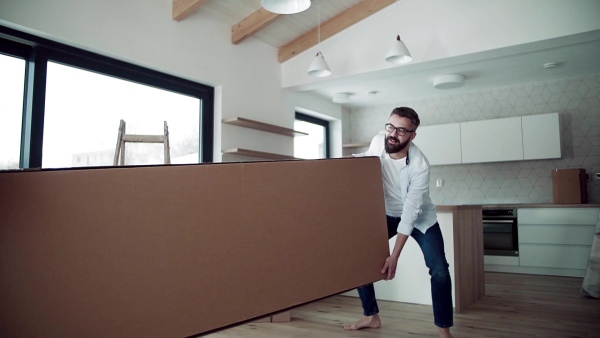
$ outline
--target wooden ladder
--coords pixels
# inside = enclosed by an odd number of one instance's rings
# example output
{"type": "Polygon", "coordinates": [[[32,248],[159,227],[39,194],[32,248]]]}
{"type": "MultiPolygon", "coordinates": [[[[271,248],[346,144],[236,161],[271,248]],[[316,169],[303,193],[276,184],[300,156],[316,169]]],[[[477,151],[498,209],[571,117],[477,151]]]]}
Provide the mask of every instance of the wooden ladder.
{"type": "Polygon", "coordinates": [[[124,165],[125,161],[125,146],[126,142],[137,143],[160,143],[164,144],[164,164],[170,164],[170,153],[169,136],[167,122],[164,120],[164,135],[144,135],[126,134],[126,125],[124,120],[120,120],[116,149],[114,157],[113,165],[124,165]]]}

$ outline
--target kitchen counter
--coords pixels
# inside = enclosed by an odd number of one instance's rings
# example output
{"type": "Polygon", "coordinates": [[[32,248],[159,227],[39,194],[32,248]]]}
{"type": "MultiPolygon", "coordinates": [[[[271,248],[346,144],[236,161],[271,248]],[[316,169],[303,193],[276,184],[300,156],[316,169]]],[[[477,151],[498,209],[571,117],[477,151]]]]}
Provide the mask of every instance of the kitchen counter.
{"type": "MultiPolygon", "coordinates": [[[[453,288],[452,293],[455,313],[462,313],[484,296],[484,275],[483,232],[480,205],[458,205],[438,207],[438,220],[444,239],[444,248],[449,265],[453,288]]],[[[398,263],[399,274],[392,281],[381,281],[374,283],[378,299],[392,301],[431,305],[431,298],[430,277],[420,249],[415,240],[409,240],[404,247],[398,263]]],[[[395,236],[389,241],[390,251],[395,246],[395,236]]],[[[354,290],[345,294],[351,296],[358,296],[358,292],[354,290]]]]}
{"type": "MultiPolygon", "coordinates": [[[[554,204],[550,203],[546,204],[529,204],[525,203],[523,204],[482,204],[480,205],[483,209],[488,208],[600,208],[600,204],[554,204]]],[[[439,205],[435,207],[437,211],[448,211],[461,210],[461,208],[466,208],[474,205],[439,205]]]]}

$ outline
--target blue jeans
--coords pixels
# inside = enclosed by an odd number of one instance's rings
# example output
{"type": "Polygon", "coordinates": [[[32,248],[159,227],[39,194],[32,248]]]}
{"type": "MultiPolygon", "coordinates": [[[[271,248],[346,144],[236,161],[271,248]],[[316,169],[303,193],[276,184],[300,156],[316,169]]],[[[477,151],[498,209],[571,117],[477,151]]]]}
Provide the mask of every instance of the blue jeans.
{"type": "MultiPolygon", "coordinates": [[[[429,269],[434,317],[434,321],[435,325],[441,328],[448,328],[453,326],[453,308],[451,290],[451,280],[448,268],[449,266],[445,257],[443,237],[438,223],[430,227],[424,235],[419,229],[413,229],[411,235],[416,241],[420,247],[423,253],[426,265],[429,269]]],[[[373,284],[368,284],[357,289],[361,300],[365,316],[371,316],[379,313],[373,284]]],[[[397,234],[397,227],[401,218],[387,216],[388,238],[391,238],[397,234]]]]}

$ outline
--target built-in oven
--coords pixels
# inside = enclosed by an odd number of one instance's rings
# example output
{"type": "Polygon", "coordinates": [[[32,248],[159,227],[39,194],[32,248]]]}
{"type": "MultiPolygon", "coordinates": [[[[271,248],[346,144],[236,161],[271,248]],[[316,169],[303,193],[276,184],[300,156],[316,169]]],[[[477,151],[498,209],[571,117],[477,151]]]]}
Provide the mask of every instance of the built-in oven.
{"type": "Polygon", "coordinates": [[[484,255],[493,256],[519,256],[518,239],[517,209],[512,208],[486,208],[484,207],[482,211],[484,250],[484,255]]]}

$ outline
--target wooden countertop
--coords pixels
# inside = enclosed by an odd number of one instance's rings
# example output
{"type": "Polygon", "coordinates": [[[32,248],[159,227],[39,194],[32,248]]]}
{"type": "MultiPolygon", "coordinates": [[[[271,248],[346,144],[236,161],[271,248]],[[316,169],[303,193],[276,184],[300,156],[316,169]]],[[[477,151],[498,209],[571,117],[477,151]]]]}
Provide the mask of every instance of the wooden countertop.
{"type": "Polygon", "coordinates": [[[491,208],[600,208],[600,204],[484,204],[480,205],[440,205],[436,206],[436,210],[441,212],[448,211],[460,210],[469,209],[469,207],[481,207],[482,209],[491,208]]]}

